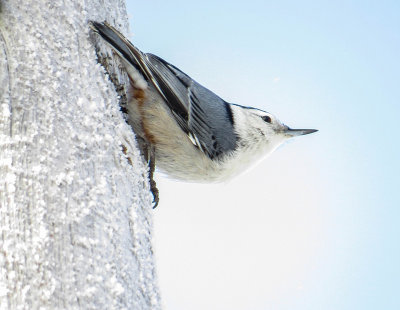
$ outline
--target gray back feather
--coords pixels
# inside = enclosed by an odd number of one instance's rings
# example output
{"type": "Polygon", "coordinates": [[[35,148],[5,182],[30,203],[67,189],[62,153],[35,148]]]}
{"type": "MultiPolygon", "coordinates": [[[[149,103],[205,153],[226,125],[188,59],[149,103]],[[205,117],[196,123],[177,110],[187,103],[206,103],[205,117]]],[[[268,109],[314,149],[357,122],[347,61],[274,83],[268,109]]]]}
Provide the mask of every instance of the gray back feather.
{"type": "Polygon", "coordinates": [[[178,123],[194,140],[203,151],[211,158],[219,157],[219,156],[235,149],[237,137],[234,131],[232,111],[230,105],[223,100],[218,96],[189,77],[179,69],[156,56],[151,54],[146,54],[146,58],[150,64],[150,69],[164,94],[171,109],[178,118],[178,123]]]}

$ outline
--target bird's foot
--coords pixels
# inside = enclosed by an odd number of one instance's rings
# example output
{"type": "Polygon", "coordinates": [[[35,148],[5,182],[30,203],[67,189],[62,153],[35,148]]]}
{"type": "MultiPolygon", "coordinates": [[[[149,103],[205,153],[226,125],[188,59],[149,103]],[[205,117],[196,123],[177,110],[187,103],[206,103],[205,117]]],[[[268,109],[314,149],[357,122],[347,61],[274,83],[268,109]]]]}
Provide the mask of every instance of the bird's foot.
{"type": "Polygon", "coordinates": [[[155,163],[155,155],[154,148],[152,147],[150,148],[149,161],[148,160],[149,168],[149,175],[150,189],[153,195],[153,209],[154,209],[158,206],[159,202],[159,191],[157,187],[157,185],[154,179],[155,163]]]}

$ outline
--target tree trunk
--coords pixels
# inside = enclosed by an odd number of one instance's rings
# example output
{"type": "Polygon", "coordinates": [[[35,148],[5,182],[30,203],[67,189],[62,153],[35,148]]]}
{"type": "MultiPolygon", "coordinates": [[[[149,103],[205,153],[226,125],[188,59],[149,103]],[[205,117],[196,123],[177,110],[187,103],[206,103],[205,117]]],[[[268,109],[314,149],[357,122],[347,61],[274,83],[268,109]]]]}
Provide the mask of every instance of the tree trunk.
{"type": "MultiPolygon", "coordinates": [[[[146,168],[140,156],[133,132],[123,119],[114,87],[97,61],[95,50],[89,34],[88,20],[107,21],[126,33],[127,19],[124,1],[78,0],[0,0],[0,309],[160,309],[160,301],[156,280],[152,246],[152,209],[146,168]]],[[[116,78],[121,84],[127,80],[121,72],[116,78]]]]}

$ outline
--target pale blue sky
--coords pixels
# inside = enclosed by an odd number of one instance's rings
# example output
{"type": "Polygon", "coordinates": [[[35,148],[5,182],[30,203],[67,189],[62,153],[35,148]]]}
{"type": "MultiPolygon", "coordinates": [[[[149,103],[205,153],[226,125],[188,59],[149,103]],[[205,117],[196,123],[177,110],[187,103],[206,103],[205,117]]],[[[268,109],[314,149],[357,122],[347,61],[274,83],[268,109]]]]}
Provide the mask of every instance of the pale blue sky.
{"type": "Polygon", "coordinates": [[[172,182],[158,175],[161,203],[155,211],[156,251],[162,297],[167,310],[227,309],[366,310],[380,309],[391,310],[400,309],[400,164],[399,131],[400,97],[400,2],[396,1],[197,1],[138,1],[128,0],[133,43],[146,52],[152,52],[172,63],[229,102],[258,107],[274,114],[291,127],[319,128],[320,132],[288,143],[253,170],[228,184],[210,186],[172,182]]]}

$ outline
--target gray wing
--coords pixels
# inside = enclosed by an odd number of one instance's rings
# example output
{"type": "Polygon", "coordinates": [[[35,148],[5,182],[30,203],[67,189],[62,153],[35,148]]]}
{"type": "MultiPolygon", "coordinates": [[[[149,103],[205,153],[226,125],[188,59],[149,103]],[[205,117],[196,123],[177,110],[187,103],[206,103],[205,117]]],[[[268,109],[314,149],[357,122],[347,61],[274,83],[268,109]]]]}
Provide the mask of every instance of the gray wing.
{"type": "Polygon", "coordinates": [[[92,24],[97,32],[130,64],[141,71],[146,79],[150,81],[165,100],[179,126],[186,132],[193,143],[212,159],[229,152],[235,149],[237,136],[234,131],[232,113],[230,105],[215,94],[192,79],[180,70],[157,56],[150,54],[144,54],[134,46],[116,30],[107,24],[101,24],[93,22],[92,24]]]}
{"type": "Polygon", "coordinates": [[[212,92],[198,83],[174,66],[154,55],[150,54],[145,54],[150,69],[169,106],[178,118],[178,122],[189,135],[193,142],[212,158],[234,149],[236,145],[236,135],[234,131],[232,113],[230,105],[212,92]]]}

